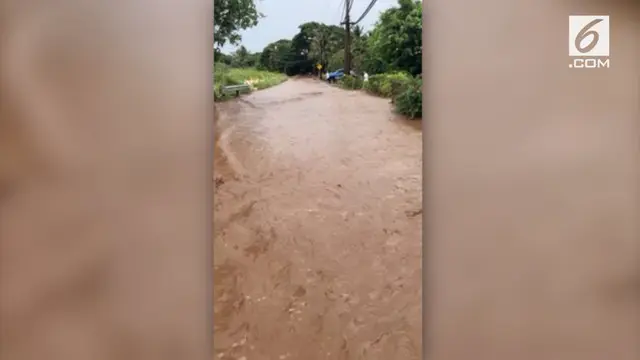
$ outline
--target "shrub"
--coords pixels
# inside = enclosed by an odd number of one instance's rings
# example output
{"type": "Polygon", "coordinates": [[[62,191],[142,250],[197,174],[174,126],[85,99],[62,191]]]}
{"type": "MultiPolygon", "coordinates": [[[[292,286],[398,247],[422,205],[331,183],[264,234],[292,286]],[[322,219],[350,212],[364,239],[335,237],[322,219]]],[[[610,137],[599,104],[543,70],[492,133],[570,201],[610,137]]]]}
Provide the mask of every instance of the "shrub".
{"type": "Polygon", "coordinates": [[[389,98],[394,98],[400,94],[407,85],[411,82],[412,78],[409,74],[401,72],[394,73],[378,74],[370,76],[364,88],[369,92],[376,95],[389,98]]]}
{"type": "Polygon", "coordinates": [[[342,88],[349,89],[361,89],[363,85],[363,80],[359,77],[350,75],[346,75],[341,79],[339,80],[339,84],[342,88]]]}
{"type": "Polygon", "coordinates": [[[221,87],[219,84],[215,84],[214,82],[214,100],[220,100],[222,97],[221,87]]]}
{"type": "Polygon", "coordinates": [[[406,87],[410,85],[413,79],[410,74],[404,73],[393,73],[387,75],[386,80],[383,84],[383,90],[387,95],[389,97],[394,98],[398,96],[406,87]]]}
{"type": "Polygon", "coordinates": [[[220,84],[214,84],[214,100],[217,101],[221,101],[229,98],[229,96],[222,93],[222,88],[221,90],[222,85],[220,84]]]}
{"type": "Polygon", "coordinates": [[[364,83],[364,88],[366,91],[376,95],[380,95],[380,84],[383,79],[384,74],[380,74],[376,75],[373,75],[369,76],[368,81],[364,83]]]}
{"type": "Polygon", "coordinates": [[[422,114],[422,78],[414,78],[409,81],[397,97],[394,98],[395,110],[399,113],[407,116],[411,118],[421,118],[422,114]]]}

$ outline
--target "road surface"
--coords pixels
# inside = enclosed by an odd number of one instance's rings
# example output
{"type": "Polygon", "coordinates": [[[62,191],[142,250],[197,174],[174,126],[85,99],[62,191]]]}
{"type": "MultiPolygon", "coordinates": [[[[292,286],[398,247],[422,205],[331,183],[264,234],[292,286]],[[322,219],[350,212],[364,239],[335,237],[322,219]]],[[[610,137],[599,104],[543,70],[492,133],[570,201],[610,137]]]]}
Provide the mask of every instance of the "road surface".
{"type": "Polygon", "coordinates": [[[281,85],[217,105],[216,114],[214,249],[214,309],[215,353],[218,359],[421,359],[421,317],[422,137],[419,121],[408,121],[392,113],[389,101],[359,92],[344,91],[313,79],[291,79],[281,85]]]}

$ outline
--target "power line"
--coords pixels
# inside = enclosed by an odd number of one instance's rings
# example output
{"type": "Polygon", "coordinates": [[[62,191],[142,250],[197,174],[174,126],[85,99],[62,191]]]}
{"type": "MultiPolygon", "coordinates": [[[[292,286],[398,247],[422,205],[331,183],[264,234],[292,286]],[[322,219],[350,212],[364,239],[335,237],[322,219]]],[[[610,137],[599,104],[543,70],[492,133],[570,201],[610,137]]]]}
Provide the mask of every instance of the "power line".
{"type": "MultiPolygon", "coordinates": [[[[355,25],[358,24],[361,20],[365,19],[364,18],[370,11],[373,7],[377,1],[378,0],[372,0],[363,13],[356,21],[351,24],[355,25]]],[[[351,0],[349,1],[353,2],[353,0],[351,0]]]]}
{"type": "Polygon", "coordinates": [[[353,8],[353,4],[354,0],[348,0],[349,2],[349,11],[350,13],[353,8]]]}
{"type": "Polygon", "coordinates": [[[353,4],[354,0],[349,0],[349,9],[352,9],[353,4]]]}
{"type": "Polygon", "coordinates": [[[342,10],[343,8],[343,4],[345,1],[346,0],[341,0],[338,6],[338,10],[339,18],[340,18],[339,22],[342,22],[344,18],[344,14],[342,10]]]}
{"type": "Polygon", "coordinates": [[[345,25],[347,17],[349,17],[352,6],[354,0],[343,0],[344,5],[343,8],[343,17],[340,23],[340,25],[345,25]]]}

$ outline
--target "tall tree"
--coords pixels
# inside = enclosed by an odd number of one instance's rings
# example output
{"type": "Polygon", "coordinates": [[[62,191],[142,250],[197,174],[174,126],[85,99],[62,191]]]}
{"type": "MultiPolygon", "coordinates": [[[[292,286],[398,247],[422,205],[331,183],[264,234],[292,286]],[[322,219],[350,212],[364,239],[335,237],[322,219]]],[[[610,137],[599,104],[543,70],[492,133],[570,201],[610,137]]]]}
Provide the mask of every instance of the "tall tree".
{"type": "Polygon", "coordinates": [[[323,26],[322,24],[315,22],[308,22],[299,26],[299,32],[292,38],[291,49],[293,60],[291,71],[297,74],[313,72],[317,61],[310,56],[311,44],[314,34],[319,28],[323,26]]]}
{"type": "Polygon", "coordinates": [[[369,48],[366,61],[368,68],[375,72],[394,70],[406,71],[416,75],[422,73],[422,3],[418,0],[399,0],[399,6],[387,10],[382,13],[371,34],[368,41],[369,48]]]}
{"type": "Polygon", "coordinates": [[[351,63],[352,67],[357,71],[363,71],[364,64],[364,60],[368,51],[367,42],[368,37],[361,26],[357,25],[353,28],[351,51],[351,63]]]}
{"type": "Polygon", "coordinates": [[[304,53],[308,55],[310,51],[311,43],[317,31],[325,25],[317,22],[308,22],[299,26],[299,32],[293,37],[292,42],[292,50],[293,50],[299,53],[304,53]]]}
{"type": "Polygon", "coordinates": [[[223,47],[227,43],[236,44],[241,40],[240,31],[257,25],[259,18],[263,15],[258,12],[256,7],[255,0],[216,0],[214,6],[214,38],[215,46],[219,48],[223,47]]]}
{"type": "Polygon", "coordinates": [[[260,67],[272,71],[287,72],[292,62],[292,51],[291,40],[286,39],[282,39],[272,43],[268,44],[261,53],[259,62],[260,67]]]}
{"type": "Polygon", "coordinates": [[[336,34],[335,30],[328,26],[323,25],[314,32],[310,47],[310,56],[322,64],[326,66],[330,55],[337,51],[340,45],[339,37],[336,34]]]}
{"type": "Polygon", "coordinates": [[[331,56],[343,46],[344,42],[344,31],[341,27],[333,25],[328,25],[316,22],[308,22],[299,26],[299,32],[292,39],[292,53],[293,59],[292,68],[298,73],[304,73],[313,71],[317,62],[326,66],[331,56]]]}

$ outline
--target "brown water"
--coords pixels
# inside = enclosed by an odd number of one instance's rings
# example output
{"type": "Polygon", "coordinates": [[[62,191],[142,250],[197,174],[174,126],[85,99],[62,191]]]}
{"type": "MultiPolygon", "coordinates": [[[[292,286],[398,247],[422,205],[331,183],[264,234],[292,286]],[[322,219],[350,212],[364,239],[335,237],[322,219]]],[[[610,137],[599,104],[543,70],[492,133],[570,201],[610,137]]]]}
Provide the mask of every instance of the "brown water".
{"type": "Polygon", "coordinates": [[[216,116],[214,250],[214,345],[218,359],[421,359],[421,317],[422,138],[419,121],[407,121],[393,114],[388,101],[358,92],[347,92],[310,79],[292,79],[281,85],[217,105],[216,116]]]}

